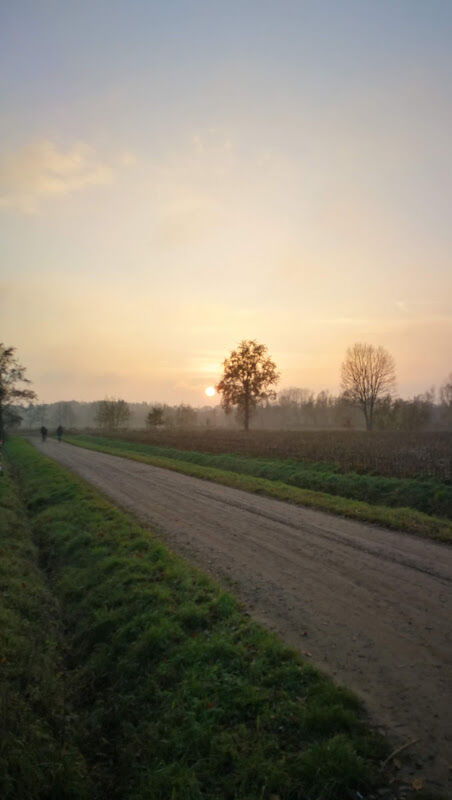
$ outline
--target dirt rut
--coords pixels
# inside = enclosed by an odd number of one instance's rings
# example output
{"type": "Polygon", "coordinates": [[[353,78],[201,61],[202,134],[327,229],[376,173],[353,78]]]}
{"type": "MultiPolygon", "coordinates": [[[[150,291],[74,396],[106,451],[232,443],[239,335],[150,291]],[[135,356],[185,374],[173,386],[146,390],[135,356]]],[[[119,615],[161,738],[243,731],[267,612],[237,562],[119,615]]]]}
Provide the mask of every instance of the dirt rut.
{"type": "Polygon", "coordinates": [[[252,614],[339,682],[353,689],[362,698],[373,720],[399,745],[418,738],[419,742],[412,748],[412,775],[422,776],[433,787],[451,790],[452,705],[451,676],[452,548],[401,533],[272,500],[144,464],[48,440],[45,444],[32,440],[38,449],[79,474],[124,508],[133,512],[180,554],[217,577],[241,599],[252,614]]]}

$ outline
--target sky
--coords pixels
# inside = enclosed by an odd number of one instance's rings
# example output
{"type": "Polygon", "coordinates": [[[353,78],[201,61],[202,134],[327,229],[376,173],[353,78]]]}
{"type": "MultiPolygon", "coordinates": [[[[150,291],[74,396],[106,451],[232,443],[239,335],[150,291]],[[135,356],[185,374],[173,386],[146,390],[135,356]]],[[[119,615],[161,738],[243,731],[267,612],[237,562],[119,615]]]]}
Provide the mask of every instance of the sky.
{"type": "Polygon", "coordinates": [[[347,347],[358,341],[384,346],[396,359],[398,395],[407,397],[443,383],[451,369],[451,241],[452,175],[451,164],[452,4],[449,0],[277,0],[203,0],[155,2],[151,0],[15,0],[0,6],[0,341],[15,346],[41,402],[114,396],[131,401],[207,404],[204,389],[220,380],[222,362],[243,338],[265,343],[281,374],[279,389],[293,386],[340,391],[340,367],[347,347]]]}

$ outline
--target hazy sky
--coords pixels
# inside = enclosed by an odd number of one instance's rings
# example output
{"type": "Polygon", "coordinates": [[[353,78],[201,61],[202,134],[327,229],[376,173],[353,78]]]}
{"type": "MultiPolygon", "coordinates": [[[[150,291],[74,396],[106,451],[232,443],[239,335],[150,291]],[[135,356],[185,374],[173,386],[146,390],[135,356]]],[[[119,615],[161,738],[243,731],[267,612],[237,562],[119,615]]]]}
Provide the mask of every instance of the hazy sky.
{"type": "Polygon", "coordinates": [[[339,389],[339,367],[346,347],[358,340],[386,346],[396,358],[399,394],[406,396],[443,382],[451,368],[451,68],[452,2],[448,0],[262,0],[182,1],[122,0],[13,0],[0,4],[0,341],[16,346],[42,402],[61,399],[97,399],[110,394],[130,400],[205,403],[204,388],[219,379],[221,362],[242,338],[255,338],[267,344],[282,373],[281,386],[339,389]]]}

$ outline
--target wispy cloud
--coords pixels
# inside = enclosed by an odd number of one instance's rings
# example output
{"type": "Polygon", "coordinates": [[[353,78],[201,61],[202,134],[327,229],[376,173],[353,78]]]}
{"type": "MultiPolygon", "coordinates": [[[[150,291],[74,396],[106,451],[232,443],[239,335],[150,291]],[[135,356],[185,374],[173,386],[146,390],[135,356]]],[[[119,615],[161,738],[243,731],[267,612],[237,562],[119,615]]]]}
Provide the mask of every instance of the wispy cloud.
{"type": "MultiPolygon", "coordinates": [[[[90,186],[111,183],[114,177],[114,170],[112,166],[102,161],[91,147],[83,142],[76,142],[66,149],[60,149],[53,141],[43,140],[28,144],[20,149],[0,157],[0,207],[13,208],[27,214],[36,213],[42,200],[49,197],[66,195],[90,186]]],[[[127,154],[127,163],[131,163],[129,154],[127,154]]]]}

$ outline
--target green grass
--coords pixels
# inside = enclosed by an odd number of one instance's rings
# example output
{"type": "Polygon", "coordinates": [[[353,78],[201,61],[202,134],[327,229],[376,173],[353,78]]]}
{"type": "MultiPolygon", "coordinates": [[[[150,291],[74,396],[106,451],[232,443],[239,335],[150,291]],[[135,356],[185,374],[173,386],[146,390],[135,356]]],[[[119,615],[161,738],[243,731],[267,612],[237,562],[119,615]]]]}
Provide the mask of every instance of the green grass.
{"type": "MultiPolygon", "coordinates": [[[[27,509],[53,592],[61,608],[66,644],[66,666],[82,736],[81,745],[93,784],[93,797],[127,800],[265,800],[273,794],[284,800],[348,800],[377,786],[378,762],[388,751],[382,739],[370,731],[355,696],[332,683],[249,618],[230,595],[220,590],[210,579],[167,550],[159,541],[76,477],[38,453],[28,443],[15,438],[7,443],[7,452],[20,480],[27,509]]],[[[29,797],[59,796],[39,792],[39,782],[29,797]]]]}
{"type": "MultiPolygon", "coordinates": [[[[377,524],[444,542],[452,542],[452,523],[448,520],[430,515],[409,506],[392,507],[322,491],[291,485],[291,470],[295,462],[288,463],[266,459],[254,459],[241,456],[227,455],[223,456],[164,448],[105,437],[81,436],[69,436],[64,439],[71,443],[85,448],[118,455],[233,487],[302,505],[320,509],[354,519],[377,524]],[[286,476],[286,481],[278,479],[278,475],[286,476]],[[222,470],[213,465],[223,465],[222,470]],[[274,477],[262,477],[263,473],[274,477]]],[[[416,491],[422,494],[422,486],[427,485],[429,481],[416,481],[409,479],[392,479],[375,476],[364,476],[349,473],[335,476],[352,484],[356,478],[358,486],[361,479],[373,480],[381,487],[385,481],[395,485],[416,484],[416,491]]],[[[302,481],[302,475],[309,475],[311,467],[295,468],[295,480],[302,481]]],[[[317,471],[321,477],[322,471],[319,465],[317,471]]],[[[327,473],[326,482],[327,487],[330,478],[327,473]]],[[[403,494],[399,485],[399,497],[403,494]]],[[[312,476],[317,470],[312,468],[312,476]]]]}
{"type": "Polygon", "coordinates": [[[0,479],[0,793],[2,800],[40,797],[79,800],[86,797],[89,787],[84,760],[76,743],[76,727],[63,676],[63,653],[59,612],[38,564],[38,555],[15,484],[8,470],[0,479]]]}

